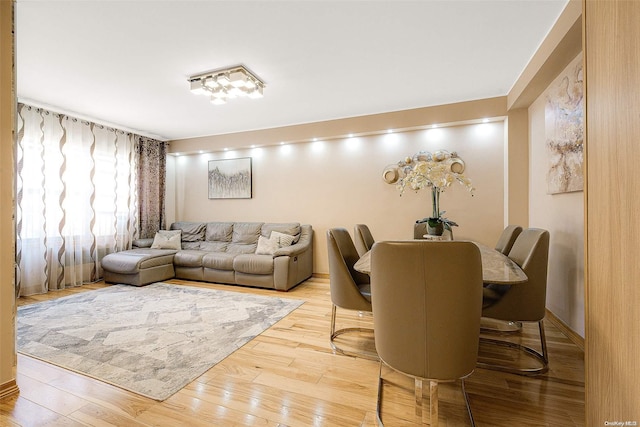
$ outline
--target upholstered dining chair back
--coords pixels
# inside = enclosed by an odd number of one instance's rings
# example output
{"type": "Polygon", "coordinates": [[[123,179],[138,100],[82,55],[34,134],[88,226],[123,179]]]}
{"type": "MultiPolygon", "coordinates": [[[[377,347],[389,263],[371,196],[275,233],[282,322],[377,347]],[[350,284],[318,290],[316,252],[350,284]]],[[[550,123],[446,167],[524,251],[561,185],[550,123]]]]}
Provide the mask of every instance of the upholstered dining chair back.
{"type": "Polygon", "coordinates": [[[511,286],[501,298],[491,305],[483,309],[482,316],[507,321],[524,321],[535,322],[543,319],[545,315],[549,242],[549,232],[545,230],[536,228],[529,228],[524,230],[516,239],[508,255],[514,262],[520,266],[527,276],[528,280],[525,284],[511,286]]]}
{"type": "Polygon", "coordinates": [[[372,250],[371,277],[375,343],[380,359],[386,364],[399,371],[412,376],[435,380],[452,380],[467,376],[474,370],[477,358],[482,298],[482,268],[480,251],[474,243],[462,241],[382,241],[375,244],[372,250]]]}
{"type": "Polygon", "coordinates": [[[482,301],[482,266],[479,248],[473,242],[457,241],[386,241],[378,242],[373,246],[371,254],[371,279],[375,345],[381,364],[378,387],[377,412],[378,421],[382,425],[383,363],[415,380],[415,394],[416,424],[422,421],[423,380],[429,380],[430,426],[438,426],[438,382],[460,380],[465,402],[472,426],[475,426],[463,380],[472,373],[477,362],[482,301]]]}
{"type": "Polygon", "coordinates": [[[354,227],[354,239],[356,248],[359,255],[361,256],[370,250],[375,242],[371,232],[368,226],[364,224],[356,224],[354,227]]]}
{"type": "MultiPolygon", "coordinates": [[[[538,367],[514,365],[510,363],[479,361],[478,366],[491,369],[523,375],[539,375],[547,372],[549,363],[544,326],[547,280],[547,273],[549,242],[549,232],[543,229],[529,228],[524,230],[517,238],[508,256],[521,267],[527,276],[527,282],[511,286],[498,298],[485,298],[485,305],[482,311],[483,317],[520,324],[524,322],[537,322],[539,331],[540,343],[540,352],[532,347],[514,342],[482,337],[480,342],[493,344],[517,349],[521,354],[538,362],[538,367]]],[[[491,292],[485,288],[485,293],[491,292]]]]}
{"type": "Polygon", "coordinates": [[[343,228],[332,228],[327,231],[327,238],[330,284],[330,290],[332,303],[338,307],[347,309],[370,312],[372,310],[370,301],[366,296],[369,292],[369,279],[368,275],[356,271],[353,267],[356,261],[360,258],[349,232],[343,228]]]}
{"type": "Polygon", "coordinates": [[[523,229],[521,226],[515,225],[508,225],[503,231],[496,244],[495,249],[505,255],[508,255],[517,237],[519,236],[523,229]]]}

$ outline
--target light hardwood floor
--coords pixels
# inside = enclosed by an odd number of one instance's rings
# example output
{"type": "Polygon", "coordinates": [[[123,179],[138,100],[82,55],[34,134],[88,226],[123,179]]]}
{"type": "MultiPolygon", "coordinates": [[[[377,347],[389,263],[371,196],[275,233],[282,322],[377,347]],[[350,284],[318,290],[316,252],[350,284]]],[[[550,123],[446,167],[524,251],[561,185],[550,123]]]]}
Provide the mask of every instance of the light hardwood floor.
{"type": "MultiPolygon", "coordinates": [[[[176,280],[168,281],[177,285],[198,286],[305,300],[302,306],[165,401],[158,402],[22,355],[18,356],[17,380],[21,394],[0,401],[0,426],[299,426],[377,426],[375,412],[379,363],[361,358],[333,354],[328,343],[329,326],[331,309],[328,279],[312,278],[287,293],[231,286],[215,285],[176,280]]],[[[550,358],[550,372],[539,378],[530,378],[477,368],[466,382],[472,409],[477,426],[584,426],[584,353],[550,323],[545,323],[550,358]]],[[[387,426],[414,425],[413,382],[385,368],[382,375],[385,379],[383,416],[387,426]]],[[[459,382],[440,385],[440,426],[469,425],[459,382]]],[[[103,282],[63,291],[19,299],[19,306],[107,286],[103,282]]],[[[372,327],[370,316],[339,310],[338,325],[372,327]]],[[[536,343],[536,325],[525,325],[522,342],[536,343]]],[[[357,341],[345,339],[342,343],[344,347],[354,346],[371,347],[371,341],[364,336],[357,341]]],[[[425,422],[428,417],[428,397],[424,403],[425,422]]],[[[481,352],[489,356],[492,348],[482,348],[481,352]]],[[[512,357],[499,351],[497,357],[512,357]]]]}

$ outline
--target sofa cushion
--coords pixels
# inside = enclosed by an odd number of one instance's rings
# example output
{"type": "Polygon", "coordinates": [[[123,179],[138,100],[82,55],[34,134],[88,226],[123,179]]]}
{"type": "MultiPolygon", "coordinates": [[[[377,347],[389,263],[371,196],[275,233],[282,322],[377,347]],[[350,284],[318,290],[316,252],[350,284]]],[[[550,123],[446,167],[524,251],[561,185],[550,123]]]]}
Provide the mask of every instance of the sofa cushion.
{"type": "Polygon", "coordinates": [[[229,222],[210,222],[206,224],[206,228],[205,241],[209,241],[230,242],[232,239],[234,224],[229,222]]]}
{"type": "Polygon", "coordinates": [[[220,270],[232,270],[234,269],[233,265],[236,254],[233,254],[221,252],[209,252],[204,255],[202,259],[202,267],[220,270]]]}
{"type": "MultiPolygon", "coordinates": [[[[171,225],[171,230],[181,230],[182,234],[181,239],[183,243],[192,242],[199,242],[204,240],[206,228],[206,224],[199,222],[176,222],[171,225]]],[[[181,247],[185,248],[184,243],[181,247]]]]}
{"type": "Polygon", "coordinates": [[[226,252],[229,244],[228,242],[214,241],[203,241],[205,242],[200,242],[199,249],[204,251],[215,252],[226,252]]]}
{"type": "Polygon", "coordinates": [[[202,242],[182,242],[181,245],[183,250],[199,250],[202,242]]]}
{"type": "Polygon", "coordinates": [[[135,248],[151,248],[154,238],[140,238],[138,239],[134,239],[132,242],[132,247],[135,248]]]}
{"type": "Polygon", "coordinates": [[[112,253],[103,258],[101,264],[103,269],[120,274],[134,274],[142,270],[165,265],[173,263],[175,250],[155,249],[133,249],[125,251],[112,253]]]}
{"type": "Polygon", "coordinates": [[[255,223],[239,222],[234,224],[233,228],[232,241],[233,243],[248,244],[257,244],[258,237],[261,233],[263,223],[255,223]]]}
{"type": "Polygon", "coordinates": [[[263,223],[238,222],[234,224],[233,228],[232,241],[227,248],[227,252],[238,254],[254,254],[257,246],[258,238],[260,236],[263,223]]]}
{"type": "Polygon", "coordinates": [[[227,253],[240,254],[254,254],[256,250],[257,246],[257,242],[252,244],[236,243],[229,243],[227,247],[227,253]]]}
{"type": "Polygon", "coordinates": [[[299,241],[301,233],[301,228],[299,223],[265,223],[262,227],[261,234],[269,239],[271,236],[273,231],[289,235],[294,236],[293,245],[299,241]]]}
{"type": "Polygon", "coordinates": [[[251,274],[272,274],[274,265],[273,257],[270,255],[242,254],[235,257],[233,263],[233,267],[236,272],[251,274]]]}
{"type": "Polygon", "coordinates": [[[202,267],[202,258],[207,252],[196,250],[183,250],[176,253],[174,257],[174,265],[181,267],[202,267]]]}

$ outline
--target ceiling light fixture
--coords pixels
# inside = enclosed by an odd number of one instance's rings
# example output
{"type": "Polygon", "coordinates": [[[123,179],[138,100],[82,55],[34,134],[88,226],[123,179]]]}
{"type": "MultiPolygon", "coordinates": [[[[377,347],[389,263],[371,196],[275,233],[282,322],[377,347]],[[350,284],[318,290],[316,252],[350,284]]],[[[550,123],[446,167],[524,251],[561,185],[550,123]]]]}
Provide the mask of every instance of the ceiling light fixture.
{"type": "Polygon", "coordinates": [[[255,99],[263,97],[263,90],[266,85],[263,81],[252,72],[242,65],[238,65],[229,68],[219,69],[198,75],[189,77],[190,90],[195,94],[202,94],[210,96],[212,104],[225,104],[228,99],[232,99],[238,97],[247,97],[255,99]]]}

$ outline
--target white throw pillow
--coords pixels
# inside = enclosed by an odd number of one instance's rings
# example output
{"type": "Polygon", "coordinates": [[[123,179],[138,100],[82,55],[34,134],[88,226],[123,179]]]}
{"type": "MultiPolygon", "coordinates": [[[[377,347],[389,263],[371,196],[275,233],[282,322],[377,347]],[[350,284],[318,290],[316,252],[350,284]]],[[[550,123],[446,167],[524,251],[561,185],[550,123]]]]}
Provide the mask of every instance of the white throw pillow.
{"type": "Polygon", "coordinates": [[[295,236],[290,235],[275,231],[272,231],[270,237],[271,240],[273,240],[277,241],[279,248],[290,246],[291,246],[294,240],[295,240],[295,236]]]}
{"type": "Polygon", "coordinates": [[[181,230],[161,230],[156,233],[151,248],[156,249],[168,249],[181,250],[181,230]]]}
{"type": "Polygon", "coordinates": [[[275,251],[279,248],[278,242],[272,239],[268,239],[262,236],[259,236],[257,247],[255,253],[258,254],[269,255],[273,255],[275,251]]]}

